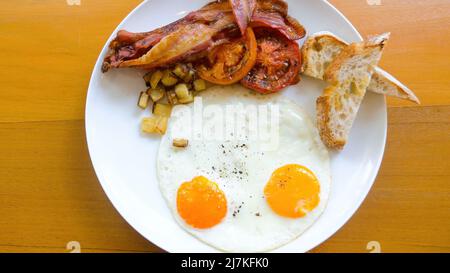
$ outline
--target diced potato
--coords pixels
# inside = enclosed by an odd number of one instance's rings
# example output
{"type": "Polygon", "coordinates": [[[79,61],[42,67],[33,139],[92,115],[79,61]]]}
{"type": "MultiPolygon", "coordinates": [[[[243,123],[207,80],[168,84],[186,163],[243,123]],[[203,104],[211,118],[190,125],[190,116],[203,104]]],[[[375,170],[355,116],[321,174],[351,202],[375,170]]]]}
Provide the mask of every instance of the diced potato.
{"type": "Polygon", "coordinates": [[[143,118],[141,124],[141,129],[144,133],[164,135],[167,129],[168,122],[168,118],[166,117],[156,116],[155,116],[147,118],[143,118]]]}
{"type": "Polygon", "coordinates": [[[143,118],[141,122],[141,130],[146,133],[156,133],[156,128],[158,123],[158,119],[155,117],[152,117],[148,118],[143,118]]]}
{"type": "Polygon", "coordinates": [[[162,73],[159,69],[152,74],[150,81],[150,85],[152,89],[156,89],[159,83],[163,77],[163,71],[162,73]]]}
{"type": "Polygon", "coordinates": [[[179,103],[186,104],[190,103],[194,101],[194,97],[192,93],[193,92],[190,92],[188,87],[187,84],[178,84],[175,88],[175,92],[178,99],[179,103]]]}
{"type": "Polygon", "coordinates": [[[163,99],[165,95],[165,90],[162,88],[158,87],[155,89],[151,89],[151,88],[147,90],[147,94],[150,96],[153,102],[157,102],[163,99]]]}
{"type": "Polygon", "coordinates": [[[187,139],[174,139],[173,142],[173,146],[179,148],[184,148],[188,146],[189,142],[187,139]]]}
{"type": "Polygon", "coordinates": [[[194,79],[195,75],[195,71],[194,70],[190,70],[186,73],[185,77],[183,77],[184,82],[189,83],[191,83],[194,79]]]}
{"type": "Polygon", "coordinates": [[[180,78],[181,79],[185,78],[188,72],[188,70],[186,66],[182,64],[177,64],[175,67],[174,71],[173,69],[173,74],[174,74],[180,78]]]}
{"type": "Polygon", "coordinates": [[[188,104],[194,102],[194,96],[191,91],[190,93],[189,91],[189,95],[186,97],[182,99],[179,99],[179,103],[184,104],[188,104]]]}
{"type": "Polygon", "coordinates": [[[159,121],[157,125],[157,130],[162,133],[160,134],[165,134],[167,130],[169,118],[167,117],[159,117],[159,121]]]}
{"type": "Polygon", "coordinates": [[[202,79],[199,79],[195,80],[193,84],[194,86],[194,90],[198,92],[201,91],[206,90],[206,82],[202,79]]]}
{"type": "Polygon", "coordinates": [[[161,82],[162,82],[164,86],[169,87],[174,86],[178,81],[178,79],[174,76],[170,70],[165,70],[162,77],[161,82]]]}
{"type": "Polygon", "coordinates": [[[149,72],[145,74],[143,78],[145,82],[147,87],[150,87],[151,85],[151,78],[153,74],[152,72],[149,72]]]}
{"type": "Polygon", "coordinates": [[[179,101],[177,96],[175,92],[176,91],[170,91],[166,93],[167,95],[167,97],[169,104],[174,105],[175,105],[179,104],[179,101]]]}
{"type": "Polygon", "coordinates": [[[145,92],[141,92],[140,95],[138,102],[138,106],[143,109],[146,109],[148,107],[149,101],[149,95],[145,92]]]}
{"type": "Polygon", "coordinates": [[[190,92],[188,86],[185,84],[177,84],[175,88],[175,92],[177,96],[180,100],[188,97],[190,92]]]}
{"type": "Polygon", "coordinates": [[[153,113],[156,115],[165,117],[169,117],[171,116],[172,106],[167,104],[157,103],[155,103],[153,109],[153,113]]]}

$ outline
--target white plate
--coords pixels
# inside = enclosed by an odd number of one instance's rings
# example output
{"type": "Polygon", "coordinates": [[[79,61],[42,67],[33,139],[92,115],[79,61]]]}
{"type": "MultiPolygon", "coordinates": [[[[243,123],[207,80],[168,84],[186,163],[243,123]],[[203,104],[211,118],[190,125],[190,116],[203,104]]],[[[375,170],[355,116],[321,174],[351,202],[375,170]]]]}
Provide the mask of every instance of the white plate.
{"type": "MultiPolygon", "coordinates": [[[[142,79],[143,73],[136,70],[114,70],[105,74],[101,74],[101,64],[107,50],[108,42],[103,49],[94,69],[89,87],[86,109],[86,131],[89,150],[92,162],[100,183],[113,204],[123,217],[143,236],[166,251],[173,252],[216,252],[216,250],[192,237],[176,224],[159,190],[155,170],[155,161],[159,139],[140,134],[139,126],[141,117],[148,116],[150,112],[139,110],[136,106],[138,92],[146,88],[142,79]]],[[[356,211],[368,193],[374,181],[381,163],[386,140],[387,118],[385,99],[381,95],[367,94],[351,134],[349,142],[344,151],[332,154],[332,189],[328,207],[321,217],[314,225],[295,241],[276,250],[278,252],[305,252],[317,246],[337,231],[356,211]]],[[[349,41],[357,41],[361,39],[357,31],[343,15],[326,1],[316,0],[291,0],[289,13],[302,22],[309,33],[326,30],[331,31],[349,41]]],[[[150,30],[174,21],[190,11],[200,8],[208,0],[170,0],[170,4],[162,0],[153,0],[144,2],[128,15],[112,35],[110,40],[114,37],[119,28],[137,32],[150,30]]],[[[305,108],[311,116],[315,116],[315,100],[321,93],[324,86],[322,82],[304,77],[301,83],[284,91],[284,94],[305,108]]]]}

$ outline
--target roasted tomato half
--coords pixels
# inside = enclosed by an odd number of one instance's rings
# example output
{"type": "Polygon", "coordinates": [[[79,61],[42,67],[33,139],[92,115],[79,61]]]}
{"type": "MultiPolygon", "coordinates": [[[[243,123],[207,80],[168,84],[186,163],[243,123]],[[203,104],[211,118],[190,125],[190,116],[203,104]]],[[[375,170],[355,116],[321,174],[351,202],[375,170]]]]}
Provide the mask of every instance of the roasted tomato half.
{"type": "Polygon", "coordinates": [[[252,70],[247,74],[241,82],[244,86],[263,94],[275,93],[288,86],[296,84],[301,80],[299,76],[301,65],[301,55],[298,43],[286,38],[276,30],[268,28],[258,28],[254,30],[257,41],[257,54],[256,63],[252,70]]]}
{"type": "Polygon", "coordinates": [[[209,82],[221,85],[229,85],[240,81],[248,74],[255,64],[257,52],[257,46],[255,34],[251,28],[247,28],[246,35],[244,36],[218,46],[209,52],[208,56],[205,61],[196,66],[199,76],[203,79],[209,82]]]}

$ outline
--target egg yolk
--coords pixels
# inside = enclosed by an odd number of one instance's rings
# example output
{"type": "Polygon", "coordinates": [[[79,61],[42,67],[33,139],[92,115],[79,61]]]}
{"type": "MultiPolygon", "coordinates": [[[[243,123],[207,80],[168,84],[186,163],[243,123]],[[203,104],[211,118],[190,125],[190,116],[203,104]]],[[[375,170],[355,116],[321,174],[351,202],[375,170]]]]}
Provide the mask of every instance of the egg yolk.
{"type": "Polygon", "coordinates": [[[178,189],[177,198],[177,209],[180,216],[186,223],[195,228],[202,229],[210,228],[220,223],[222,219],[226,216],[227,210],[227,201],[225,195],[216,183],[209,180],[202,176],[200,176],[193,179],[192,181],[183,183],[178,189]]]}
{"type": "Polygon", "coordinates": [[[284,166],[276,170],[272,175],[264,190],[265,198],[268,204],[274,212],[281,216],[291,218],[299,218],[303,217],[309,212],[313,210],[319,203],[320,199],[319,195],[320,191],[320,184],[314,173],[304,166],[293,164],[284,166]]]}

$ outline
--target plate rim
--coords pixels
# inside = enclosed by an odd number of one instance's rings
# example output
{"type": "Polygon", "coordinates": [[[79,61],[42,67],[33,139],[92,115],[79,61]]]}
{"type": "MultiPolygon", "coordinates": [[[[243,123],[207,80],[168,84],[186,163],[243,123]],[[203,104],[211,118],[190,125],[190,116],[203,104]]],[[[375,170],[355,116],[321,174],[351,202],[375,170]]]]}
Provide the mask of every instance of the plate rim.
{"type": "MultiPolygon", "coordinates": [[[[125,16],[113,31],[106,41],[99,54],[90,77],[86,98],[84,118],[85,132],[86,141],[90,160],[96,176],[100,184],[108,199],[118,213],[135,231],[152,244],[161,249],[167,252],[172,252],[161,245],[164,244],[159,240],[157,236],[151,239],[151,240],[135,227],[136,223],[132,224],[130,218],[125,216],[120,207],[121,202],[116,197],[112,190],[107,186],[105,175],[99,169],[99,163],[95,163],[94,153],[91,143],[91,126],[88,118],[90,109],[89,107],[91,94],[90,90],[93,88],[93,80],[96,75],[96,71],[100,69],[102,64],[103,56],[107,50],[109,42],[113,39],[118,30],[120,30],[127,20],[131,17],[144,5],[152,0],[144,0],[125,16]]],[[[383,107],[382,111],[383,117],[384,130],[382,133],[382,147],[376,162],[375,170],[368,179],[369,185],[365,191],[364,190],[357,200],[355,200],[355,205],[353,209],[349,209],[345,215],[338,221],[334,222],[330,230],[329,234],[311,245],[315,245],[304,252],[308,252],[316,248],[336,234],[355,214],[359,209],[364,201],[367,197],[374,184],[379,173],[384,156],[386,148],[388,125],[386,96],[383,96],[383,107]]],[[[319,0],[329,7],[347,23],[351,27],[353,32],[357,35],[361,42],[363,39],[360,33],[347,17],[343,13],[327,0],[319,0]]]]}

